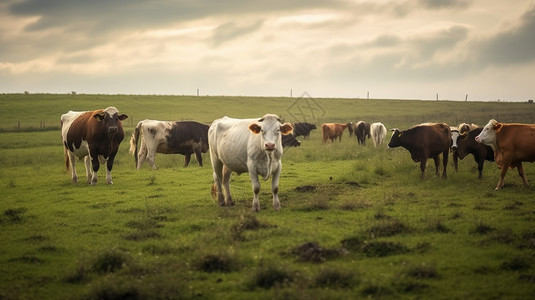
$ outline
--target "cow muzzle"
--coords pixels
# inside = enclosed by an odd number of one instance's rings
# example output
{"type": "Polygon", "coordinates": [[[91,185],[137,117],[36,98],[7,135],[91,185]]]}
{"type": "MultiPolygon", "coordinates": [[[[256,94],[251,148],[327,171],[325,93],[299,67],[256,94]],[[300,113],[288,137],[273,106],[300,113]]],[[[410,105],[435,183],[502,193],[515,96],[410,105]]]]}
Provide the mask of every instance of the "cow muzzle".
{"type": "Polygon", "coordinates": [[[270,151],[270,152],[274,151],[276,147],[275,143],[265,143],[265,149],[266,151],[270,151]]]}
{"type": "Polygon", "coordinates": [[[108,133],[113,134],[117,133],[118,131],[118,127],[109,127],[108,129],[108,133]]]}

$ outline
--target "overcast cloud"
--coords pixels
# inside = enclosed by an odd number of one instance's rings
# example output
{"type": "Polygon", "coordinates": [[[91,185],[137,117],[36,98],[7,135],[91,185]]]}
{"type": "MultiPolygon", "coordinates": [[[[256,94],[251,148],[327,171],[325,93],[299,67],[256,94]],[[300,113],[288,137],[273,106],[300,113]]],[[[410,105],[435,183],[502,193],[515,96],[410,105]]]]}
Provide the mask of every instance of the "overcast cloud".
{"type": "Polygon", "coordinates": [[[522,101],[535,98],[533,75],[535,68],[535,3],[530,0],[405,0],[336,1],[318,0],[255,0],[251,1],[179,0],[4,0],[0,5],[0,93],[19,92],[133,94],[196,94],[198,88],[202,95],[289,96],[292,89],[294,97],[306,91],[313,97],[339,97],[366,98],[369,91],[371,98],[434,99],[437,93],[441,99],[463,100],[468,93],[470,100],[493,100],[522,101]]]}

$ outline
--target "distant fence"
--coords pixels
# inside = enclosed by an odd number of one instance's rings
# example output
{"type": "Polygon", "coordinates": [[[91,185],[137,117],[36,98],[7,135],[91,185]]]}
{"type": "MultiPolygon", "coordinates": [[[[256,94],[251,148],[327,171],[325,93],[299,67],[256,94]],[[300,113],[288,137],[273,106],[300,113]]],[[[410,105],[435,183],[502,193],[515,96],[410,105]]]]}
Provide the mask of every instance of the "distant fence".
{"type": "MultiPolygon", "coordinates": [[[[371,115],[361,115],[358,120],[335,119],[328,119],[309,120],[310,122],[320,124],[324,122],[335,122],[344,123],[362,120],[369,122],[381,122],[388,126],[405,127],[428,122],[443,122],[451,126],[455,126],[461,123],[473,123],[482,126],[486,125],[490,119],[495,119],[500,122],[507,123],[518,123],[535,124],[535,112],[493,112],[449,112],[429,114],[413,115],[383,115],[379,116],[371,115]]],[[[20,132],[49,131],[60,130],[59,122],[54,122],[48,123],[44,121],[24,122],[17,121],[17,123],[7,127],[0,128],[0,132],[20,132]]],[[[139,120],[131,116],[122,124],[126,128],[134,128],[139,120]]]]}

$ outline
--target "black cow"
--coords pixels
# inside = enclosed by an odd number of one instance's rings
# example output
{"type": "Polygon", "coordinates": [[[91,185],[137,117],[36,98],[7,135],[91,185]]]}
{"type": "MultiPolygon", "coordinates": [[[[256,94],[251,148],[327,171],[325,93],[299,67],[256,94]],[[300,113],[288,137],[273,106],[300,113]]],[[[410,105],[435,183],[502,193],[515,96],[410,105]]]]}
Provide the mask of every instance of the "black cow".
{"type": "Polygon", "coordinates": [[[353,125],[353,130],[356,136],[356,138],[359,144],[365,145],[366,139],[367,138],[371,138],[370,128],[370,124],[367,122],[361,121],[359,121],[353,125]]]}
{"type": "Polygon", "coordinates": [[[167,121],[143,120],[138,123],[132,135],[130,142],[130,152],[134,155],[137,169],[140,169],[147,158],[152,168],[156,170],[155,159],[155,153],[172,154],[180,154],[185,155],[184,166],[188,166],[192,154],[195,154],[199,165],[202,166],[202,158],[201,153],[205,153],[209,151],[208,140],[208,133],[209,125],[193,121],[167,121]],[[137,145],[140,139],[141,134],[141,143],[138,151],[137,145]]]}
{"type": "Polygon", "coordinates": [[[303,122],[299,122],[297,123],[293,123],[294,130],[293,133],[294,137],[304,136],[306,139],[310,134],[311,130],[317,129],[316,125],[309,123],[303,122]]]}
{"type": "Polygon", "coordinates": [[[494,161],[494,152],[490,146],[475,142],[475,137],[479,135],[484,128],[476,128],[476,129],[460,135],[457,137],[455,150],[459,158],[462,159],[468,155],[468,154],[472,154],[476,163],[478,164],[478,169],[479,173],[478,178],[481,179],[482,177],[482,172],[485,160],[490,161],[494,161]]]}
{"type": "Polygon", "coordinates": [[[446,171],[448,159],[448,155],[451,143],[451,134],[450,127],[445,124],[439,123],[441,124],[421,124],[404,131],[400,131],[399,129],[393,129],[394,132],[388,145],[389,148],[397,147],[401,146],[409,151],[412,159],[416,162],[420,162],[421,176],[423,179],[426,166],[426,162],[428,158],[434,158],[437,176],[439,173],[439,157],[441,153],[443,156],[443,177],[446,177],[447,173],[446,171]]]}

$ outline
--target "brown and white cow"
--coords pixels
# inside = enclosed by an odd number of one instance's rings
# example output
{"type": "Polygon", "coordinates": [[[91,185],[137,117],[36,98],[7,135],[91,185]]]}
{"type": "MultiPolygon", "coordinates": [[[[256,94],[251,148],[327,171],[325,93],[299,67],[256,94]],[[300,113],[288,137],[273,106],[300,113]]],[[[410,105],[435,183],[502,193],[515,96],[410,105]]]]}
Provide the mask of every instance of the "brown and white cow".
{"type": "Polygon", "coordinates": [[[348,124],[334,123],[323,123],[322,126],[322,143],[326,143],[327,141],[331,141],[331,142],[337,139],[338,138],[340,143],[344,130],[347,128],[348,124]]]}
{"type": "Polygon", "coordinates": [[[280,210],[280,202],[278,197],[279,183],[279,178],[282,168],[281,160],[283,153],[283,149],[280,136],[291,133],[294,127],[289,123],[281,124],[280,120],[276,115],[268,114],[261,118],[251,119],[236,119],[225,117],[215,120],[211,125],[208,133],[211,159],[213,170],[214,184],[212,188],[212,195],[215,191],[220,206],[234,206],[230,191],[230,181],[232,172],[239,174],[248,172],[251,180],[254,196],[252,206],[252,211],[260,211],[259,199],[260,185],[258,176],[262,176],[265,181],[272,176],[271,188],[273,199],[273,206],[275,210],[280,210]]]}
{"type": "MultiPolygon", "coordinates": [[[[478,179],[482,179],[482,172],[485,160],[490,161],[494,161],[494,152],[490,146],[475,142],[475,137],[480,134],[483,128],[477,128],[470,131],[457,136],[453,141],[452,150],[456,153],[458,158],[463,159],[469,154],[473,155],[475,160],[478,165],[478,170],[479,172],[478,179]]],[[[453,131],[452,136],[453,138],[453,131]]]]}
{"type": "Polygon", "coordinates": [[[76,171],[75,162],[76,157],[80,159],[85,158],[85,162],[87,182],[95,186],[97,182],[97,173],[101,164],[106,164],[106,180],[107,184],[113,184],[111,174],[113,163],[121,142],[124,138],[124,133],[121,121],[125,120],[128,116],[120,113],[115,107],[107,107],[109,108],[92,111],[77,112],[71,111],[61,116],[61,129],[66,167],[71,169],[73,182],[78,182],[78,176],[76,171]]]}
{"type": "Polygon", "coordinates": [[[535,125],[529,124],[521,124],[513,123],[509,124],[496,122],[493,118],[485,126],[479,135],[475,137],[476,141],[483,144],[488,145],[494,150],[494,159],[500,169],[500,178],[496,187],[496,190],[504,188],[504,178],[509,168],[517,168],[519,174],[523,181],[524,186],[528,186],[522,162],[535,162],[535,125]]]}
{"type": "Polygon", "coordinates": [[[365,145],[366,139],[371,137],[370,130],[370,124],[367,122],[363,121],[359,121],[353,125],[353,130],[355,134],[358,144],[365,145]]]}
{"type": "Polygon", "coordinates": [[[208,133],[209,125],[204,124],[194,121],[169,121],[143,120],[138,123],[134,131],[130,140],[130,152],[134,155],[137,169],[141,168],[146,158],[153,169],[157,169],[155,162],[155,157],[156,153],[169,154],[180,154],[185,156],[184,161],[184,167],[188,167],[192,154],[195,154],[199,165],[202,166],[202,153],[207,153],[209,148],[208,141],[208,133]],[[138,151],[138,142],[140,145],[138,151]]]}
{"type": "Polygon", "coordinates": [[[442,123],[427,123],[425,124],[421,124],[404,131],[400,131],[399,129],[392,129],[393,133],[390,141],[387,147],[392,148],[401,146],[409,151],[412,159],[416,162],[420,162],[421,176],[423,179],[426,166],[426,162],[428,158],[433,158],[435,163],[436,175],[439,175],[439,157],[441,153],[443,156],[443,177],[446,177],[447,173],[446,171],[448,159],[448,155],[451,143],[451,136],[450,127],[442,123]]]}

